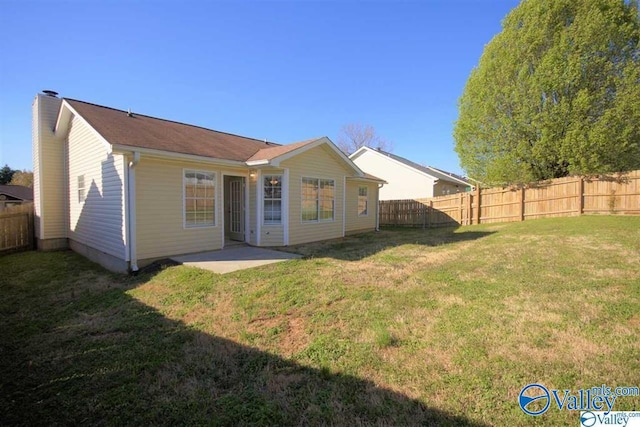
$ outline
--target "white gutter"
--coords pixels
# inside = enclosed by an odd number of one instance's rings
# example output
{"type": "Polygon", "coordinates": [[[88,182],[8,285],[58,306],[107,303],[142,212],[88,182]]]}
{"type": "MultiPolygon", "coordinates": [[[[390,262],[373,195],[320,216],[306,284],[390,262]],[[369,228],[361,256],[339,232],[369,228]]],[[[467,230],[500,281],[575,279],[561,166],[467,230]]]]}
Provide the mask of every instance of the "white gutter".
{"type": "Polygon", "coordinates": [[[133,159],[128,164],[128,171],[127,169],[128,177],[128,210],[127,215],[129,226],[129,250],[130,268],[132,272],[138,272],[136,246],[136,193],[135,166],[140,162],[140,152],[136,151],[133,154],[133,159]]]}
{"type": "Polygon", "coordinates": [[[253,161],[249,161],[245,162],[246,165],[251,167],[254,166],[268,165],[269,164],[269,160],[255,160],[253,161]]]}
{"type": "Polygon", "coordinates": [[[168,158],[193,161],[221,165],[241,167],[246,167],[246,163],[243,161],[239,161],[222,159],[218,159],[210,157],[181,153],[172,152],[160,150],[116,144],[115,143],[112,147],[113,152],[127,154],[132,152],[142,154],[146,157],[156,157],[164,159],[168,158]]]}

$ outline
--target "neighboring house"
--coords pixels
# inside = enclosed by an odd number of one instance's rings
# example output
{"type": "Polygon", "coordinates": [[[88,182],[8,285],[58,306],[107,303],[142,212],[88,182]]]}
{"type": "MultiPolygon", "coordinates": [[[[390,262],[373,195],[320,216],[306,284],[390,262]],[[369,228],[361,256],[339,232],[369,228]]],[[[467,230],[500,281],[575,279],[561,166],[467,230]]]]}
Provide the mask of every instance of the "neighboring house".
{"type": "Polygon", "coordinates": [[[0,211],[1,211],[8,207],[12,206],[19,205],[26,202],[33,202],[33,189],[24,186],[18,185],[0,185],[0,211]]]}
{"type": "Polygon", "coordinates": [[[378,188],[384,181],[365,174],[327,138],[323,137],[289,145],[281,145],[64,98],[60,100],[55,92],[36,95],[33,105],[34,191],[37,242],[40,249],[70,248],[111,269],[118,271],[134,270],[157,259],[175,255],[221,249],[232,239],[257,246],[283,246],[341,237],[345,234],[377,229],[378,188]]]}
{"type": "Polygon", "coordinates": [[[380,200],[417,199],[469,191],[473,188],[471,183],[463,177],[428,166],[422,166],[405,158],[377,149],[366,147],[361,147],[349,157],[361,170],[382,179],[387,182],[380,191],[380,200]]]}

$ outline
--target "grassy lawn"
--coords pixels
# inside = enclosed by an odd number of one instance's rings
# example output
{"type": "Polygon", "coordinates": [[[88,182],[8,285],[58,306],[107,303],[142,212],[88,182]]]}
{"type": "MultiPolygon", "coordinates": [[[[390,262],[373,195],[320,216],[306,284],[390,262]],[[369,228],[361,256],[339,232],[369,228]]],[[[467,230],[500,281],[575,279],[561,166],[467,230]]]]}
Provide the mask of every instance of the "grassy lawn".
{"type": "MultiPolygon", "coordinates": [[[[640,217],[591,216],[433,230],[386,230],[341,240],[292,248],[307,258],[224,275],[178,266],[132,278],[109,273],[71,252],[14,254],[0,257],[0,424],[62,424],[365,425],[579,425],[578,412],[551,408],[539,418],[525,415],[516,404],[522,387],[534,381],[559,390],[640,384],[640,217]]],[[[613,410],[640,410],[639,397],[618,397],[613,410]]]]}

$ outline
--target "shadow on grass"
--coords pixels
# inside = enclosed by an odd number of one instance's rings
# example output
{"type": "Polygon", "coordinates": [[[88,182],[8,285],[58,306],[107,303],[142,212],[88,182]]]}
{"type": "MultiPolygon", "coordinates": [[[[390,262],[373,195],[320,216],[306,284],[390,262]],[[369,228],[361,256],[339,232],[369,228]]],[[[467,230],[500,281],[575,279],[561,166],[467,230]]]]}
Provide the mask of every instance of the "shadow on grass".
{"type": "Polygon", "coordinates": [[[407,244],[432,247],[455,243],[480,239],[495,233],[494,231],[460,231],[461,227],[430,228],[429,229],[400,227],[386,227],[377,232],[371,232],[349,236],[343,238],[292,246],[282,249],[300,254],[307,258],[320,257],[327,257],[349,261],[357,261],[388,249],[407,244]]]}
{"type": "Polygon", "coordinates": [[[171,320],[157,310],[135,299],[127,292],[148,280],[151,276],[132,278],[112,275],[71,252],[43,253],[31,252],[0,258],[1,313],[4,324],[0,331],[0,425],[35,424],[145,425],[149,424],[268,425],[312,425],[325,424],[348,425],[378,424],[393,425],[481,425],[468,419],[429,407],[400,393],[378,387],[367,380],[304,366],[271,354],[198,331],[182,322],[171,320]]]}

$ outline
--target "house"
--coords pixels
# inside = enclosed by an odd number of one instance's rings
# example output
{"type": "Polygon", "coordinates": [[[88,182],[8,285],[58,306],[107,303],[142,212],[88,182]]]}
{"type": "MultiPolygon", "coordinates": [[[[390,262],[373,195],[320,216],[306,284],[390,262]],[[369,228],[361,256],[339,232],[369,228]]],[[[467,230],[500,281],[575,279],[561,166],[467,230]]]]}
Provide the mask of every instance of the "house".
{"type": "Polygon", "coordinates": [[[26,202],[33,202],[33,189],[25,186],[17,185],[0,185],[0,211],[1,211],[8,207],[13,206],[19,205],[26,202]]]}
{"type": "Polygon", "coordinates": [[[53,91],[37,95],[33,103],[33,131],[35,226],[38,248],[45,250],[68,247],[114,271],[133,271],[155,260],[176,255],[221,249],[234,240],[257,246],[284,246],[341,237],[351,233],[377,229],[378,188],[384,181],[364,173],[325,136],[288,145],[282,145],[60,97],[53,91]]]}
{"type": "Polygon", "coordinates": [[[460,176],[429,166],[423,166],[397,155],[377,149],[374,149],[364,146],[353,153],[350,158],[361,170],[380,178],[387,182],[380,191],[380,200],[417,199],[469,191],[473,188],[468,180],[460,176]]]}

